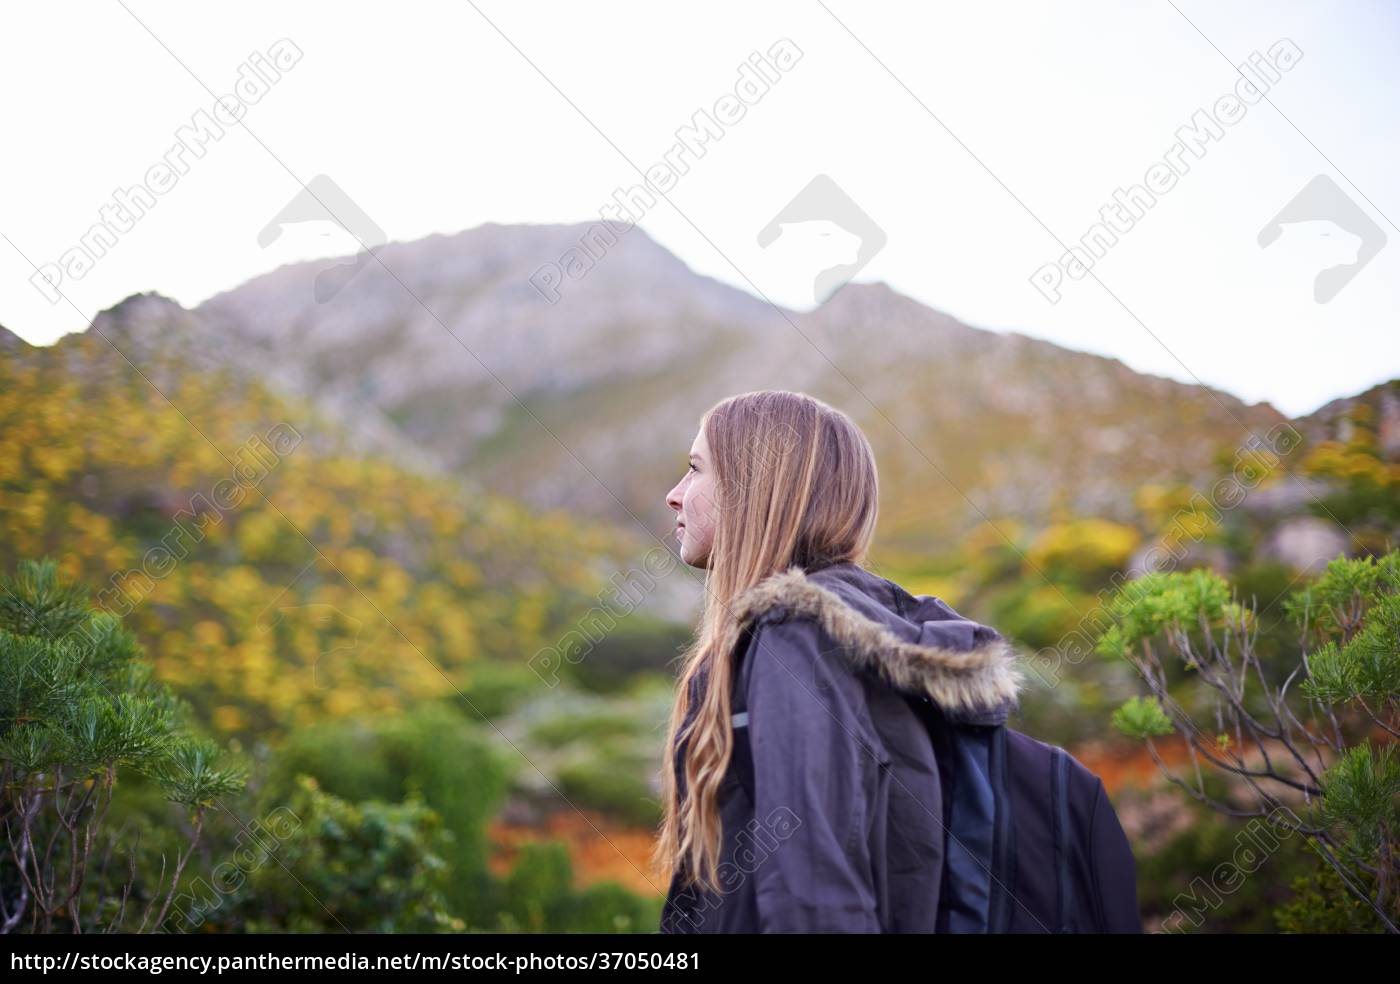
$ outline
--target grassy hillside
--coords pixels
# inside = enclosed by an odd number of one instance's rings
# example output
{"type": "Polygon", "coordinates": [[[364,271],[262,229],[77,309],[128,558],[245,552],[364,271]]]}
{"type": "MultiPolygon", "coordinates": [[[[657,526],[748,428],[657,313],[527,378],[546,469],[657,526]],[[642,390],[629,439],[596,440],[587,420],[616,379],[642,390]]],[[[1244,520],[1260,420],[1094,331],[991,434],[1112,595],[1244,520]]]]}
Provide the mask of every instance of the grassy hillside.
{"type": "Polygon", "coordinates": [[[211,726],[222,733],[267,736],[326,717],[383,713],[424,699],[472,693],[483,678],[515,677],[524,688],[537,681],[524,661],[554,641],[595,595],[620,536],[559,513],[542,514],[444,478],[423,477],[381,459],[356,454],[334,424],[232,375],[190,373],[171,360],[144,363],[141,375],[93,333],[0,361],[0,563],[9,568],[19,557],[55,556],[65,574],[91,583],[102,606],[121,615],[149,646],[160,676],[192,699],[211,726]]]}

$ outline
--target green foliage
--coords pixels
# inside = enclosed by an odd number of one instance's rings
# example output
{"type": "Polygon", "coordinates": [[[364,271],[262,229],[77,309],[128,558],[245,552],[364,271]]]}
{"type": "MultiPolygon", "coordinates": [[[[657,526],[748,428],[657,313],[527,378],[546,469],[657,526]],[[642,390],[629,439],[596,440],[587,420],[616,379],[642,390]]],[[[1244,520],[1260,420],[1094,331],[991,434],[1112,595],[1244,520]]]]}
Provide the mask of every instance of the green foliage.
{"type": "Polygon", "coordinates": [[[624,709],[600,709],[586,705],[574,707],[572,713],[564,713],[541,720],[533,725],[529,734],[530,740],[546,747],[562,747],[575,742],[596,742],[615,737],[635,734],[637,726],[636,715],[627,713],[624,709]]]}
{"type": "Polygon", "coordinates": [[[1123,568],[1141,538],[1140,532],[1132,527],[1102,519],[1089,517],[1050,525],[1031,542],[1026,553],[1026,560],[1052,581],[1087,586],[1096,584],[1123,568]]]}
{"type": "Polygon", "coordinates": [[[1394,637],[1393,630],[1387,634],[1377,631],[1358,636],[1344,647],[1340,647],[1334,642],[1327,642],[1308,659],[1312,676],[1301,685],[1304,695],[1332,704],[1354,699],[1385,699],[1386,695],[1395,693],[1400,686],[1400,655],[1391,641],[1394,637]]]}
{"type": "Polygon", "coordinates": [[[558,770],[558,783],[563,794],[574,804],[595,808],[639,826],[654,826],[660,819],[658,800],[640,777],[643,767],[652,763],[628,762],[623,758],[625,749],[604,745],[587,758],[564,763],[558,770]]]}
{"type": "MultiPolygon", "coordinates": [[[[0,582],[0,626],[15,636],[38,636],[57,641],[91,620],[93,615],[87,604],[87,592],[81,585],[60,581],[52,561],[35,562],[27,560],[19,563],[17,574],[0,582]]],[[[120,653],[130,654],[131,644],[129,636],[116,640],[115,620],[105,619],[99,641],[118,651],[110,654],[114,660],[120,653]]]]}
{"type": "Polygon", "coordinates": [[[1320,580],[1289,599],[1287,611],[1297,623],[1323,642],[1309,658],[1310,677],[1301,687],[1306,696],[1334,705],[1354,700],[1384,702],[1400,691],[1400,554],[1392,552],[1377,562],[1374,557],[1333,560],[1320,580]]]}
{"type": "MultiPolygon", "coordinates": [[[[1321,577],[1293,593],[1284,603],[1284,610],[1296,624],[1322,640],[1348,639],[1359,629],[1373,596],[1380,595],[1384,601],[1400,590],[1400,552],[1391,552],[1378,559],[1371,555],[1355,558],[1339,557],[1329,562],[1321,577]]],[[[1386,616],[1387,624],[1394,626],[1394,608],[1389,608],[1386,616]]]]}
{"type": "Polygon", "coordinates": [[[687,626],[658,619],[641,612],[632,612],[617,620],[595,642],[588,644],[582,658],[569,664],[571,674],[583,688],[600,693],[615,693],[625,689],[641,673],[667,672],[670,664],[689,640],[691,633],[687,626]]]}
{"type": "Polygon", "coordinates": [[[1118,730],[1129,737],[1145,739],[1174,733],[1174,725],[1158,701],[1152,698],[1135,695],[1118,708],[1112,716],[1111,723],[1118,730]]]}
{"type": "MultiPolygon", "coordinates": [[[[454,476],[432,477],[362,453],[360,441],[323,416],[246,378],[195,372],[180,353],[157,346],[141,369],[161,382],[163,396],[92,334],[0,361],[0,566],[30,555],[52,554],[65,577],[87,579],[104,614],[75,613],[81,593],[52,578],[0,601],[14,626],[41,619],[61,641],[76,623],[87,640],[80,654],[67,640],[50,649],[24,632],[7,641],[14,664],[45,668],[7,681],[0,698],[6,752],[35,771],[65,755],[114,762],[124,776],[111,813],[142,846],[167,851],[192,838],[162,823],[165,796],[198,810],[202,857],[216,855],[230,843],[224,813],[206,808],[235,778],[211,756],[212,746],[183,734],[159,744],[152,731],[188,718],[212,735],[254,748],[284,748],[297,762],[260,769],[260,779],[285,799],[295,794],[293,764],[309,765],[345,803],[398,803],[416,790],[456,836],[440,850],[453,873],[446,890],[450,910],[476,925],[493,925],[501,901],[500,886],[487,874],[485,825],[504,800],[513,751],[488,761],[475,716],[504,717],[544,690],[528,656],[559,642],[600,595],[600,571],[637,554],[637,539],[558,511],[543,514],[454,476]],[[349,746],[363,756],[337,755],[331,730],[286,745],[299,731],[330,722],[376,722],[372,735],[349,746]],[[76,700],[71,690],[106,676],[116,699],[106,705],[76,700]],[[308,439],[273,456],[267,435],[292,420],[308,439]],[[146,644],[150,667],[126,666],[133,634],[146,644]],[[120,420],[121,427],[93,427],[93,420],[120,420]],[[17,719],[9,704],[29,709],[17,719]]],[[[682,629],[638,620],[598,646],[598,659],[566,681],[616,691],[638,660],[663,668],[682,629]]],[[[62,781],[101,784],[92,802],[104,802],[116,772],[99,768],[76,780],[70,766],[62,781]]],[[[102,888],[119,890],[127,855],[116,843],[102,888]]],[[[0,890],[10,899],[15,882],[0,872],[0,890]]],[[[138,882],[133,900],[156,897],[138,882]]]]}
{"type": "MultiPolygon", "coordinates": [[[[555,644],[599,594],[603,565],[636,554],[636,538],[557,512],[543,514],[450,476],[433,477],[366,454],[338,423],[248,380],[195,372],[180,353],[162,346],[146,354],[145,379],[92,333],[12,358],[0,354],[0,567],[26,556],[52,555],[65,575],[94,583],[97,606],[118,616],[145,642],[157,673],[215,736],[274,741],[298,727],[327,719],[377,716],[493,683],[483,664],[522,668],[530,655],[555,644]],[[151,389],[149,378],[159,378],[168,400],[151,389]],[[118,420],[122,426],[93,427],[93,420],[118,420]]],[[[62,637],[62,594],[34,598],[62,637]]]]}
{"type": "Polygon", "coordinates": [[[525,844],[506,881],[507,896],[510,900],[507,913],[526,932],[545,932],[550,924],[559,918],[559,900],[567,898],[572,880],[572,865],[567,846],[559,841],[525,844]]]}
{"type": "Polygon", "coordinates": [[[1300,466],[1303,474],[1328,479],[1328,489],[1319,501],[1309,503],[1308,508],[1313,514],[1342,525],[1369,548],[1379,553],[1393,544],[1393,533],[1400,525],[1400,464],[1386,459],[1376,421],[1376,408],[1367,398],[1379,400],[1381,389],[1397,390],[1393,380],[1362,398],[1338,422],[1338,439],[1320,441],[1312,448],[1300,466]]]}
{"type": "Polygon", "coordinates": [[[167,790],[168,799],[191,808],[212,806],[222,797],[233,793],[243,788],[245,777],[243,773],[219,766],[221,751],[211,739],[181,739],[171,748],[168,756],[151,767],[147,772],[167,790]]]}
{"type": "Polygon", "coordinates": [[[652,932],[660,920],[660,901],[641,898],[612,883],[602,883],[581,891],[574,891],[572,865],[567,846],[557,840],[525,845],[505,883],[508,904],[502,914],[502,929],[529,933],[552,932],[615,933],[652,932]]]}
{"type": "Polygon", "coordinates": [[[1077,630],[1097,603],[1093,596],[1084,593],[1072,583],[1048,585],[1037,575],[1026,575],[985,594],[984,603],[987,609],[987,620],[1005,634],[1035,648],[1054,646],[1077,630]]]}
{"type": "Polygon", "coordinates": [[[454,875],[445,890],[453,911],[476,923],[493,917],[493,901],[487,866],[489,847],[485,828],[502,804],[511,771],[508,760],[462,714],[442,705],[430,704],[412,711],[371,721],[329,721],[294,734],[269,764],[269,777],[260,797],[266,807],[290,795],[300,774],[312,775],[326,792],[355,803],[377,800],[396,803],[414,794],[438,814],[454,838],[441,850],[454,875]]]}
{"type": "Polygon", "coordinates": [[[470,717],[492,720],[510,712],[540,689],[541,681],[539,675],[527,665],[522,663],[482,662],[474,667],[458,690],[460,696],[454,694],[444,699],[455,706],[460,706],[465,701],[464,711],[470,717]]]}
{"type": "MultiPolygon", "coordinates": [[[[1372,910],[1347,887],[1334,868],[1318,861],[1312,871],[1297,876],[1292,883],[1293,897],[1273,910],[1275,926],[1279,932],[1297,934],[1383,934],[1386,930],[1372,910]]],[[[1362,889],[1368,895],[1374,893],[1374,880],[1363,876],[1362,889]]]]}
{"type": "Polygon", "coordinates": [[[1341,847],[1350,861],[1368,863],[1378,855],[1384,858],[1386,833],[1400,829],[1400,759],[1393,744],[1374,749],[1368,741],[1352,748],[1325,772],[1322,817],[1325,823],[1342,829],[1346,838],[1341,847]]]}
{"type": "Polygon", "coordinates": [[[445,895],[451,875],[445,856],[452,840],[440,817],[417,796],[409,795],[402,804],[371,800],[353,804],[322,790],[312,777],[299,776],[286,807],[298,822],[295,832],[279,845],[274,859],[253,868],[226,900],[217,900],[212,915],[190,912],[173,926],[185,930],[196,925],[258,933],[359,932],[461,932],[466,923],[451,913],[445,895]]]}
{"type": "MultiPolygon", "coordinates": [[[[1184,722],[1178,725],[1198,748],[1202,734],[1217,734],[1213,747],[1202,748],[1211,765],[1227,775],[1249,775],[1250,783],[1242,792],[1270,812],[1293,817],[1297,789],[1313,795],[1312,819],[1303,823],[1319,862],[1342,866],[1354,896],[1380,924],[1400,922],[1400,863],[1400,761],[1391,742],[1375,748],[1369,736],[1377,728],[1392,740],[1398,733],[1395,711],[1400,707],[1400,553],[1378,558],[1334,559],[1315,582],[1300,589],[1286,602],[1286,612],[1320,646],[1288,678],[1307,672],[1296,690],[1270,683],[1254,646],[1253,612],[1236,604],[1226,580],[1208,571],[1148,575],[1125,586],[1107,607],[1114,620],[1101,634],[1096,651],[1133,662],[1152,689],[1154,697],[1130,700],[1113,715],[1113,725],[1126,734],[1145,739],[1171,732],[1173,723],[1156,703],[1167,695],[1163,653],[1196,671],[1196,690],[1212,698],[1209,723],[1184,722]],[[1257,765],[1246,766],[1235,743],[1259,743],[1261,735],[1284,745],[1257,765]],[[1309,711],[1300,700],[1329,715],[1330,724],[1321,731],[1308,731],[1300,723],[1309,711]],[[1312,766],[1332,762],[1316,776],[1312,766]]],[[[1290,925],[1336,923],[1337,913],[1311,913],[1302,902],[1279,914],[1290,925]]],[[[1332,905],[1328,882],[1301,882],[1314,905],[1332,905]]]]}
{"type": "Polygon", "coordinates": [[[1249,619],[1246,610],[1232,600],[1230,586],[1221,576],[1207,569],[1197,569],[1185,572],[1151,572],[1125,584],[1106,607],[1113,624],[1102,633],[1095,650],[1106,657],[1129,658],[1130,650],[1143,640],[1150,639],[1169,629],[1187,633],[1198,632],[1202,623],[1214,629],[1229,620],[1239,625],[1249,619]]]}
{"type": "MultiPolygon", "coordinates": [[[[1213,935],[1269,932],[1275,929],[1271,907],[1291,900],[1290,883],[1316,869],[1316,860],[1300,836],[1277,838],[1257,835],[1260,827],[1218,814],[1193,799],[1182,799],[1173,805],[1173,811],[1183,811],[1187,818],[1168,836],[1153,830],[1150,822],[1143,833],[1144,843],[1135,845],[1140,906],[1145,922],[1172,933],[1213,935]]],[[[1219,775],[1206,775],[1206,786],[1211,795],[1222,794],[1227,781],[1219,775]]],[[[1143,806],[1129,801],[1128,795],[1156,796],[1161,794],[1120,794],[1120,810],[1140,812],[1143,806]]]]}
{"type": "Polygon", "coordinates": [[[0,579],[0,762],[4,778],[0,793],[0,815],[6,820],[6,872],[0,879],[7,910],[18,921],[29,907],[30,927],[50,930],[58,913],[66,916],[74,932],[82,929],[82,911],[92,892],[83,893],[89,855],[100,837],[119,774],[129,769],[152,780],[165,798],[188,809],[193,830],[189,849],[198,838],[206,809],[244,787],[243,769],[223,764],[224,754],[213,742],[185,731],[186,707],[154,678],[135,640],[112,615],[91,610],[84,588],[60,580],[54,561],[21,561],[15,576],[0,579]],[[21,870],[34,890],[21,889],[21,870]],[[42,856],[31,844],[49,845],[42,856]]]}
{"type": "Polygon", "coordinates": [[[657,768],[656,734],[663,733],[672,697],[672,681],[658,675],[639,678],[627,693],[603,696],[557,688],[524,704],[501,725],[516,737],[516,745],[537,770],[522,770],[522,792],[554,797],[561,792],[574,806],[591,807],[639,826],[654,827],[659,818],[657,797],[651,784],[657,768]]]}
{"type": "MultiPolygon", "coordinates": [[[[448,910],[474,931],[549,931],[650,932],[660,915],[651,911],[651,902],[615,885],[575,889],[567,848],[560,841],[525,845],[507,878],[497,879],[489,871],[488,823],[500,809],[512,771],[508,760],[474,724],[450,707],[429,704],[420,709],[372,722],[326,722],[293,735],[269,762],[268,780],[259,797],[261,813],[295,797],[304,777],[313,777],[322,794],[360,805],[421,802],[453,835],[432,848],[451,874],[440,890],[448,910]]],[[[600,761],[615,763],[598,782],[624,787],[634,799],[639,796],[635,780],[626,779],[633,770],[617,768],[617,755],[589,745],[600,761]]],[[[577,805],[597,805],[598,795],[581,795],[568,768],[563,766],[558,780],[566,796],[577,805]]],[[[654,802],[646,820],[655,823],[654,802]]],[[[603,801],[623,812],[620,803],[603,801]]]]}

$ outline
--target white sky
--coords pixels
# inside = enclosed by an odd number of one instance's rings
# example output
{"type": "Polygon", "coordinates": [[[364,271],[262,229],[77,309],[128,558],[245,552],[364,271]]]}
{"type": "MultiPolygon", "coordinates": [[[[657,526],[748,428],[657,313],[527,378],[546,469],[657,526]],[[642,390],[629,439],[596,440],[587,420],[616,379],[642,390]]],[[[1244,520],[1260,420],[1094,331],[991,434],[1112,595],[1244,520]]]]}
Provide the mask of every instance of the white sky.
{"type": "Polygon", "coordinates": [[[48,343],[133,292],[155,289],[189,306],[289,261],[345,253],[346,241],[302,225],[264,249],[256,234],[313,175],[326,173],[396,241],[483,224],[587,221],[643,168],[659,161],[697,110],[733,90],[744,58],[789,37],[804,55],[642,219],[645,230],[698,271],[798,308],[811,285],[755,243],[758,231],[818,173],[826,173],[886,232],[889,241],[856,279],[877,280],[978,327],[1014,330],[1119,358],[1135,369],[1210,384],[1297,414],[1400,373],[1400,186],[1400,4],[1141,2],[899,4],[860,2],[641,4],[406,2],[393,7],[251,1],[235,8],[129,0],[0,7],[0,129],[6,136],[0,222],[0,323],[33,343],[48,343]],[[60,284],[71,303],[50,304],[30,283],[35,264],[53,262],[79,242],[118,187],[137,185],[175,142],[174,131],[214,97],[234,88],[242,62],[289,37],[304,55],[85,276],[60,284]],[[1118,187],[1141,182],[1194,114],[1234,90],[1236,64],[1288,37],[1304,55],[1234,124],[1102,259],[1052,306],[1030,283],[1031,274],[1085,234],[1118,187]],[[1386,234],[1388,244],[1327,304],[1313,300],[1313,277],[1339,242],[1295,235],[1260,249],[1257,233],[1316,175],[1325,174],[1386,234]]]}

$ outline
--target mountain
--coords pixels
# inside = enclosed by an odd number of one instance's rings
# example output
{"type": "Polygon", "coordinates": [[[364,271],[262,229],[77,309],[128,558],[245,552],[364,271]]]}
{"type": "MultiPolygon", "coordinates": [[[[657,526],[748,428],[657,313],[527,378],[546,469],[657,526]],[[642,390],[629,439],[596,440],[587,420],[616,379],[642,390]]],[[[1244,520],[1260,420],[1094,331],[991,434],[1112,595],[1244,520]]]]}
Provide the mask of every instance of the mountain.
{"type": "MultiPolygon", "coordinates": [[[[119,571],[139,585],[148,553],[230,473],[230,460],[252,437],[289,424],[305,439],[267,481],[268,501],[249,499],[137,607],[144,631],[172,641],[162,669],[176,675],[230,641],[249,664],[266,670],[277,628],[262,623],[288,601],[314,624],[283,627],[309,640],[404,625],[415,645],[384,632],[389,666],[421,670],[420,648],[456,683],[470,678],[468,652],[509,665],[565,636],[575,613],[604,599],[603,589],[656,545],[671,546],[666,492],[679,477],[700,413],[725,395],[766,386],[807,390],[852,414],[870,437],[880,463],[881,518],[874,562],[927,580],[928,590],[967,601],[1026,640],[1056,639],[1081,614],[1063,587],[1038,593],[1048,572],[1119,571],[1124,554],[1148,547],[1186,511],[1190,492],[1209,492],[1249,438],[1284,420],[1276,410],[1022,335],[977,330],[879,284],[848,285],[812,312],[784,311],[695,272],[635,229],[551,303],[530,285],[531,274],[579,240],[583,226],[490,226],[386,247],[324,304],[316,301],[315,279],[332,261],[288,265],[188,310],[158,293],[136,294],[97,316],[89,330],[42,349],[0,330],[0,560],[55,553],[75,572],[102,580],[119,571]],[[988,583],[1005,596],[995,605],[978,593],[988,583]]],[[[1295,420],[1309,446],[1284,462],[1292,478],[1251,490],[1225,543],[1195,543],[1206,553],[1273,557],[1298,570],[1393,534],[1400,381],[1393,381],[1295,420]]],[[[614,632],[588,667],[651,666],[674,655],[674,640],[644,617],[632,634],[614,632]]],[[[693,617],[699,572],[655,580],[638,607],[674,623],[693,617]]],[[[227,721],[280,721],[273,693],[262,678],[223,712],[227,721]]],[[[425,693],[443,682],[413,678],[392,689],[425,693]]],[[[307,647],[278,641],[298,661],[307,647]]]]}
{"type": "Polygon", "coordinates": [[[1348,441],[1352,439],[1358,417],[1365,420],[1375,431],[1377,444],[1382,454],[1391,459],[1400,458],[1400,379],[1394,379],[1377,385],[1359,394],[1331,401],[1297,422],[1303,434],[1313,442],[1328,440],[1348,441]]]}
{"type": "Polygon", "coordinates": [[[211,298],[190,312],[157,295],[140,295],[99,316],[95,325],[132,356],[179,346],[210,367],[233,368],[310,399],[352,430],[366,449],[403,457],[530,504],[616,522],[666,541],[672,520],[663,496],[679,477],[701,413],[727,394],[765,387],[803,389],[849,412],[868,433],[881,465],[883,544],[911,550],[930,550],[984,517],[1014,516],[1036,524],[1062,512],[1128,519],[1133,491],[1146,482],[1190,481],[1208,475],[1215,457],[1285,418],[1267,404],[1247,405],[1228,393],[1135,372],[1119,362],[1017,334],[977,330],[879,284],[849,284],[812,312],[787,311],[695,272],[637,228],[620,237],[580,280],[565,278],[553,304],[531,285],[530,277],[584,238],[586,225],[486,225],[460,233],[386,245],[328,302],[317,302],[314,281],[332,260],[291,264],[211,298]]]}
{"type": "Polygon", "coordinates": [[[0,325],[0,354],[18,353],[31,347],[25,341],[4,327],[0,325]]]}

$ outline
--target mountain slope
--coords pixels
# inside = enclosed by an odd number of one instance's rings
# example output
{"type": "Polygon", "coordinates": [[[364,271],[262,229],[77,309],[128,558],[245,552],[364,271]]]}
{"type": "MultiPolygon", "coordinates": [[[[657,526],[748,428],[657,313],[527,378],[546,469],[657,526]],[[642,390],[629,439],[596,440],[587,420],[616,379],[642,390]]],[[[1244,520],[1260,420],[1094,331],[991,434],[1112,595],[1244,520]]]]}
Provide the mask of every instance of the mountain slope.
{"type": "MultiPolygon", "coordinates": [[[[330,420],[233,373],[197,371],[170,351],[142,357],[140,373],[92,331],[52,346],[0,353],[0,568],[9,573],[19,559],[54,556],[67,576],[88,582],[100,607],[118,614],[147,646],[159,675],[196,704],[201,719],[228,733],[272,735],[327,717],[385,712],[431,698],[459,699],[484,681],[508,680],[522,692],[541,685],[530,658],[558,641],[592,607],[626,546],[613,530],[557,514],[546,514],[360,453],[330,420]]],[[[114,330],[114,345],[130,342],[114,330]]]]}
{"type": "Polygon", "coordinates": [[[678,477],[700,413],[727,394],[764,387],[803,389],[848,411],[868,432],[882,467],[884,537],[912,545],[938,542],[985,515],[1011,514],[1037,523],[1058,510],[1127,518],[1131,491],[1147,481],[1187,480],[1206,473],[1214,455],[1285,418],[1265,404],[1250,406],[1225,393],[1134,372],[1116,360],[1073,351],[1021,335],[973,329],[880,285],[848,285],[814,312],[790,313],[692,271],[638,228],[620,238],[581,281],[566,280],[552,305],[528,281],[534,272],[580,240],[585,226],[483,226],[457,234],[388,245],[328,303],[315,302],[313,279],[330,261],[289,265],[210,299],[192,313],[202,335],[233,351],[224,356],[351,415],[396,429],[451,471],[538,506],[561,507],[666,534],[671,520],[662,497],[678,477]]]}

